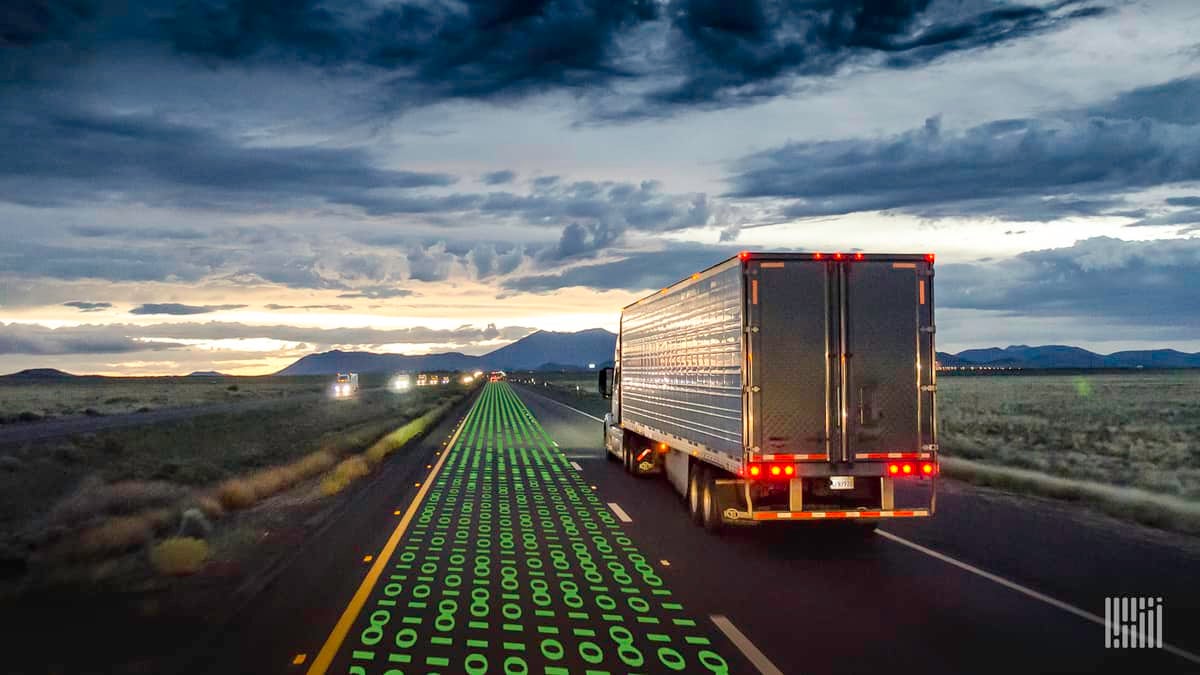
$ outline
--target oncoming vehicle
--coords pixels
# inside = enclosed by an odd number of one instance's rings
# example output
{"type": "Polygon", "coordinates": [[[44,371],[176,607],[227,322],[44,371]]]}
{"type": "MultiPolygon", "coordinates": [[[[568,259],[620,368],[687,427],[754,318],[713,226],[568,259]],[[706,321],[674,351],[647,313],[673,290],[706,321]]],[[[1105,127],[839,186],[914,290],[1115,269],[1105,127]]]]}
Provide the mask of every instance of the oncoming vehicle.
{"type": "Polygon", "coordinates": [[[358,373],[338,373],[335,380],[333,392],[336,397],[343,398],[355,395],[359,389],[358,373]]]}
{"type": "Polygon", "coordinates": [[[410,374],[406,373],[397,373],[391,380],[390,386],[393,391],[401,392],[409,390],[412,386],[410,374]]]}
{"type": "Polygon", "coordinates": [[[937,464],[932,254],[752,253],[744,252],[623,308],[613,367],[599,371],[600,391],[613,402],[603,424],[607,457],[621,460],[632,475],[663,474],[685,499],[692,519],[713,532],[725,525],[786,521],[874,523],[883,519],[929,517],[935,511],[937,464]]]}

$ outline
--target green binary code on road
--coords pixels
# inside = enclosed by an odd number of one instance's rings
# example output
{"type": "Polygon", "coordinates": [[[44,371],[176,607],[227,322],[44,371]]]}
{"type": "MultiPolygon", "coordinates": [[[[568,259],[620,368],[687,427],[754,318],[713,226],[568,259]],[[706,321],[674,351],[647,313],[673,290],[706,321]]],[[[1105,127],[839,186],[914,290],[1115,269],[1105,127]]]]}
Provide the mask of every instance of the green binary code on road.
{"type": "Polygon", "coordinates": [[[391,556],[343,642],[325,650],[333,664],[314,662],[311,672],[384,673],[521,673],[730,672],[728,663],[716,650],[714,634],[686,614],[662,579],[589,486],[506,383],[488,383],[455,438],[412,523],[391,556]]]}

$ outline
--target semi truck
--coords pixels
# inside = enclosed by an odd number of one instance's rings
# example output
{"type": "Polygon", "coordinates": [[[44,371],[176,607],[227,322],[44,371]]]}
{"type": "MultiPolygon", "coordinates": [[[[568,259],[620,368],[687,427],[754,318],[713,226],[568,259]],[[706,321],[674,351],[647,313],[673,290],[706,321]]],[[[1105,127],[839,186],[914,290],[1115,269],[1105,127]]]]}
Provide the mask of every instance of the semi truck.
{"type": "Polygon", "coordinates": [[[337,373],[334,386],[334,395],[340,398],[349,397],[357,394],[359,387],[358,373],[337,373]]]}
{"type": "Polygon", "coordinates": [[[714,533],[727,526],[798,521],[857,523],[862,533],[886,519],[930,517],[935,513],[938,464],[933,296],[934,254],[810,253],[743,252],[624,307],[612,367],[599,371],[599,389],[612,405],[604,420],[605,454],[636,476],[663,474],[683,498],[691,519],[714,533]]]}

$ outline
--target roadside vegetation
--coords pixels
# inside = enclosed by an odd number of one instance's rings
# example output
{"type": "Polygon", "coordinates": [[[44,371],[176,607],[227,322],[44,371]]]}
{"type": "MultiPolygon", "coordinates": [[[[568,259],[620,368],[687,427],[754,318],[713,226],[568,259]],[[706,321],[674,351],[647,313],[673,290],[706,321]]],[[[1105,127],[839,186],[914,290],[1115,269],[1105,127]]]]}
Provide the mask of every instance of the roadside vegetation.
{"type": "MultiPolygon", "coordinates": [[[[339,493],[355,480],[368,474],[389,455],[426,431],[468,392],[464,386],[452,385],[400,393],[367,389],[351,400],[334,400],[324,397],[282,400],[266,409],[203,415],[186,420],[0,448],[0,578],[45,577],[65,573],[78,582],[130,569],[127,558],[140,556],[144,571],[147,563],[164,575],[182,575],[196,570],[215,553],[206,541],[218,521],[235,512],[255,507],[277,495],[294,493],[293,502],[312,502],[339,493]]],[[[222,534],[216,542],[232,541],[222,534]]]]}
{"type": "MultiPolygon", "coordinates": [[[[1109,514],[1162,528],[1200,534],[1200,370],[1081,374],[1037,374],[973,376],[940,374],[938,381],[939,439],[945,476],[1006,490],[1089,504],[1109,514]]],[[[601,404],[592,373],[514,373],[513,379],[536,379],[536,385],[577,399],[582,406],[601,404]]]]}
{"type": "Polygon", "coordinates": [[[110,378],[91,377],[36,379],[0,378],[0,424],[11,424],[77,416],[96,416],[143,412],[170,407],[202,405],[322,393],[328,385],[327,377],[269,377],[188,377],[110,378]]]}

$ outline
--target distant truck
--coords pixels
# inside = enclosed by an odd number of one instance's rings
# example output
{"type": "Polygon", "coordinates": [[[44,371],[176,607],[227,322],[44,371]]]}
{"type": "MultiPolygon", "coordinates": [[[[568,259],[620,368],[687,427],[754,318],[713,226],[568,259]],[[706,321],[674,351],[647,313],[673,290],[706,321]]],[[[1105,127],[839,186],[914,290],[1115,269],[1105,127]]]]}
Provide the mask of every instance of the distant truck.
{"type": "Polygon", "coordinates": [[[497,370],[490,372],[489,377],[489,381],[494,382],[499,382],[507,380],[507,376],[505,372],[497,370]]]}
{"type": "Polygon", "coordinates": [[[635,475],[662,473],[685,499],[691,519],[714,532],[726,525],[787,521],[853,522],[871,526],[882,519],[932,516],[936,505],[937,446],[932,254],[742,253],[623,308],[613,367],[599,371],[600,393],[613,401],[604,421],[605,453],[635,475]]]}
{"type": "Polygon", "coordinates": [[[359,379],[357,373],[337,373],[334,387],[334,393],[336,397],[347,397],[355,395],[359,390],[359,379]]]}

